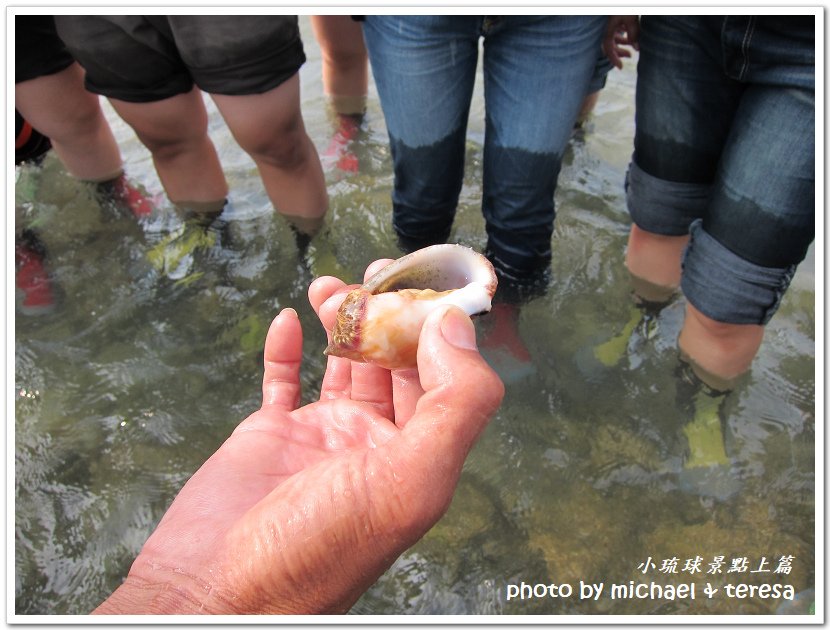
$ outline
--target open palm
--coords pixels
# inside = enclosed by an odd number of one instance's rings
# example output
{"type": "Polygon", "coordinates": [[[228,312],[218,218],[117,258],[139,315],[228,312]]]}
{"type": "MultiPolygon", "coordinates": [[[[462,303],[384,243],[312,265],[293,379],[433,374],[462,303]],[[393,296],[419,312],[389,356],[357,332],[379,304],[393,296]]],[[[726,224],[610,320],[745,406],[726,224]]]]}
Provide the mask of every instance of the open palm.
{"type": "MultiPolygon", "coordinates": [[[[391,371],[330,356],[319,401],[299,407],[302,333],[297,315],[288,308],[273,321],[266,341],[262,408],[244,420],[214,455],[189,479],[134,563],[126,583],[96,612],[149,612],[280,613],[339,612],[347,610],[367,587],[438,520],[449,505],[465,456],[499,404],[503,390],[500,381],[475,350],[474,333],[467,316],[455,309],[436,313],[425,325],[419,350],[419,369],[391,371]]],[[[347,287],[336,278],[319,278],[309,289],[310,302],[328,331],[347,287]]]]}

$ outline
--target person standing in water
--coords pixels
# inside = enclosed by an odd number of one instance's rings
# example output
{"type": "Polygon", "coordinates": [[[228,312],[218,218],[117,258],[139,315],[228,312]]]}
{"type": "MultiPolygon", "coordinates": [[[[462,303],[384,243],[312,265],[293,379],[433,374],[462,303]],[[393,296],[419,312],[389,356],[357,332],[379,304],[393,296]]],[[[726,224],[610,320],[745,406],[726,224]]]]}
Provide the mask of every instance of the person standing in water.
{"type": "MultiPolygon", "coordinates": [[[[70,176],[93,187],[94,194],[103,201],[113,202],[140,218],[152,213],[153,205],[145,195],[127,180],[119,147],[99,103],[99,98],[84,89],[83,70],[74,60],[57,34],[53,15],[15,15],[15,165],[39,164],[50,150],[56,155],[70,176]]],[[[15,249],[16,290],[20,295],[19,308],[24,314],[49,313],[54,308],[55,297],[46,259],[47,249],[37,229],[20,224],[16,229],[15,249]]]]}
{"type": "Polygon", "coordinates": [[[606,16],[365,16],[364,36],[389,134],[394,169],[393,226],[405,251],[448,240],[463,180],[467,122],[478,60],[480,39],[484,39],[483,67],[486,109],[482,207],[488,236],[487,253],[502,280],[530,285],[542,278],[549,268],[554,217],[554,194],[563,154],[583,102],[589,92],[606,24],[606,16]]]}
{"type": "MultiPolygon", "coordinates": [[[[815,234],[815,16],[650,16],[620,21],[616,26],[632,35],[640,31],[634,154],[626,177],[627,203],[633,221],[626,256],[638,308],[626,329],[630,331],[642,317],[651,318],[681,290],[687,301],[685,319],[677,342],[687,377],[698,383],[693,421],[684,428],[691,448],[687,467],[704,469],[728,464],[721,434],[719,410],[726,395],[747,372],[763,341],[764,329],[777,310],[799,263],[804,259],[815,234]]],[[[597,348],[597,357],[610,366],[622,357],[608,346],[597,348]]]]}
{"type": "Polygon", "coordinates": [[[342,171],[355,172],[360,168],[358,158],[350,149],[350,145],[358,135],[365,114],[369,79],[368,60],[361,25],[348,15],[312,15],[310,21],[321,52],[323,91],[335,120],[335,132],[328,146],[322,155],[322,159],[342,171]]]}
{"type": "Polygon", "coordinates": [[[207,116],[201,91],[209,93],[237,142],[255,161],[271,204],[300,232],[310,236],[318,230],[327,210],[328,200],[321,164],[314,145],[306,132],[300,109],[299,67],[306,61],[296,16],[92,16],[56,16],[59,35],[86,72],[86,88],[107,97],[118,114],[131,126],[152,155],[157,172],[170,200],[188,214],[215,217],[224,209],[228,188],[217,153],[207,133],[207,116]]]}
{"type": "Polygon", "coordinates": [[[403,252],[449,240],[463,182],[468,120],[482,39],[483,43],[483,73],[486,113],[483,156],[482,209],[488,234],[485,252],[497,271],[500,289],[483,343],[491,346],[490,355],[503,377],[513,380],[533,371],[531,357],[517,333],[518,304],[546,290],[552,254],[551,245],[555,215],[554,196],[563,155],[586,96],[600,87],[593,83],[607,16],[537,16],[367,15],[363,24],[364,36],[389,135],[394,172],[392,224],[403,252]]]}

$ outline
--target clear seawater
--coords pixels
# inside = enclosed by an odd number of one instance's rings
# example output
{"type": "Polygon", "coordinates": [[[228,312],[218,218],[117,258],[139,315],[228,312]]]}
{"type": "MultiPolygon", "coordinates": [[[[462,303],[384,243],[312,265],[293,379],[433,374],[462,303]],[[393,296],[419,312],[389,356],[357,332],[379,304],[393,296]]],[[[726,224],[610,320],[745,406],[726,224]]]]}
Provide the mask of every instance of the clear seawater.
{"type": "MultiPolygon", "coordinates": [[[[676,337],[683,319],[683,298],[663,310],[650,332],[636,331],[614,367],[596,362],[592,349],[619,334],[631,317],[630,287],[623,261],[629,223],[622,183],[632,148],[635,63],[629,60],[623,71],[613,71],[589,125],[570,143],[559,181],[552,275],[546,294],[521,307],[517,329],[532,358],[522,369],[499,362],[507,384],[505,402],[469,457],[449,512],[421,541],[403,555],[354,607],[353,614],[761,614],[801,610],[783,600],[702,595],[705,584],[789,584],[809,602],[816,569],[815,253],[801,265],[748,376],[721,406],[723,440],[730,463],[722,477],[699,478],[684,468],[689,446],[683,429],[693,417],[693,394],[678,375],[676,337]],[[610,585],[631,582],[666,585],[696,584],[696,599],[610,599],[610,585]],[[522,584],[570,584],[571,597],[507,598],[508,588],[522,584]],[[580,599],[580,582],[606,584],[600,599],[580,599]],[[713,497],[725,477],[734,483],[730,497],[713,497]],[[781,557],[793,556],[789,572],[777,571],[781,557]],[[707,572],[721,555],[725,564],[720,574],[707,572]]],[[[16,170],[16,228],[35,228],[45,245],[58,300],[51,314],[14,316],[14,595],[17,614],[85,614],[118,586],[143,543],[183,483],[259,403],[262,347],[268,324],[279,310],[290,305],[299,312],[305,331],[304,399],[315,399],[324,369],[324,335],[305,295],[315,276],[334,275],[355,283],[371,260],[400,255],[391,227],[391,165],[382,113],[372,86],[365,125],[351,148],[360,165],[354,174],[325,163],[331,207],[324,226],[301,258],[289,226],[272,210],[252,161],[237,147],[209,99],[210,127],[232,189],[222,237],[196,243],[163,196],[148,153],[107,105],[105,109],[122,147],[130,180],[156,198],[157,210],[142,221],[96,198],[87,187],[70,179],[52,155],[40,166],[16,170]]],[[[470,119],[465,183],[451,240],[482,250],[486,239],[480,210],[483,106],[480,76],[470,119]]],[[[306,18],[301,20],[308,61],[301,71],[303,110],[310,136],[323,153],[334,128],[320,82],[320,55],[306,18]]],[[[485,315],[477,324],[482,346],[488,325],[485,315]]]]}

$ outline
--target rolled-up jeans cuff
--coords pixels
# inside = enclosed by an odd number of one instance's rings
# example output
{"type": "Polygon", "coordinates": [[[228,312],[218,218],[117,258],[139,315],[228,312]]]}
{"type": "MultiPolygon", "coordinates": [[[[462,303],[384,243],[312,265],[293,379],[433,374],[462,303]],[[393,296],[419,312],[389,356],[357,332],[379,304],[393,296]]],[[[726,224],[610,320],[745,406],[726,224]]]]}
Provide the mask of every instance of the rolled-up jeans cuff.
{"type": "Polygon", "coordinates": [[[652,233],[669,236],[679,236],[686,235],[692,222],[697,219],[702,218],[710,195],[711,186],[707,184],[684,183],[667,181],[648,174],[632,160],[627,171],[625,184],[627,205],[631,218],[638,227],[652,233]]]}
{"type": "Polygon", "coordinates": [[[702,220],[695,220],[690,229],[691,239],[683,258],[681,288],[688,301],[698,310],[715,321],[726,323],[765,325],[776,312],[796,270],[796,265],[783,268],[772,268],[759,266],[742,258],[725,247],[703,229],[702,220]]]}

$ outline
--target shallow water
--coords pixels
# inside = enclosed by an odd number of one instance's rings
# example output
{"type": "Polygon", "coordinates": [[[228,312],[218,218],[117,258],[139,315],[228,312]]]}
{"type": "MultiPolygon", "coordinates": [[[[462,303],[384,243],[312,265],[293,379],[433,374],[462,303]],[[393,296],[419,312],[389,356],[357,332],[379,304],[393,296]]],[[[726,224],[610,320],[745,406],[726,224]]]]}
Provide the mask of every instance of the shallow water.
{"type": "MultiPolygon", "coordinates": [[[[607,369],[593,357],[593,348],[618,334],[632,315],[623,257],[629,223],[621,184],[632,147],[634,68],[630,61],[622,72],[612,73],[587,131],[572,141],[558,187],[553,271],[547,293],[520,309],[519,332],[532,358],[530,369],[503,369],[508,388],[504,404],[469,457],[449,513],[375,584],[352,610],[357,614],[494,614],[775,613],[785,600],[703,595],[705,584],[789,584],[799,593],[815,586],[815,291],[813,254],[800,268],[749,375],[720,409],[735,493],[723,500],[710,496],[718,481],[697,479],[682,468],[688,446],[683,427],[691,418],[691,393],[677,374],[676,336],[682,321],[682,299],[663,310],[652,333],[635,332],[618,365],[607,369]],[[610,599],[610,585],[631,582],[697,585],[696,599],[610,599]],[[570,584],[570,597],[507,598],[509,586],[522,584],[570,584]],[[607,584],[599,599],[580,599],[580,582],[607,584]],[[706,573],[718,555],[726,562],[720,574],[706,573]],[[793,556],[790,572],[777,572],[781,556],[793,556]],[[700,557],[700,572],[691,571],[691,561],[700,557]]],[[[48,250],[48,264],[60,296],[55,311],[35,316],[15,312],[15,611],[19,614],[79,614],[88,612],[119,584],[147,536],[183,483],[258,403],[261,350],[267,326],[278,310],[291,305],[299,312],[305,332],[304,398],[314,399],[324,368],[324,336],[305,296],[312,277],[331,273],[353,283],[373,259],[400,255],[390,226],[391,167],[382,115],[372,87],[366,124],[353,148],[361,169],[349,174],[327,164],[330,211],[323,231],[312,241],[303,263],[288,225],[272,211],[252,162],[237,148],[210,102],[211,128],[233,192],[221,237],[184,248],[191,236],[165,201],[150,218],[138,221],[70,179],[51,155],[41,167],[17,170],[17,227],[36,228],[48,250]]],[[[482,249],[485,236],[480,210],[483,109],[479,80],[471,116],[466,180],[451,240],[482,249]]],[[[309,132],[321,153],[327,148],[333,126],[321,91],[319,53],[305,18],[301,21],[309,60],[302,70],[303,107],[309,132]]],[[[148,156],[127,127],[108,109],[132,181],[156,195],[161,189],[148,156]]],[[[492,337],[493,319],[478,320],[480,345],[492,337]]]]}

